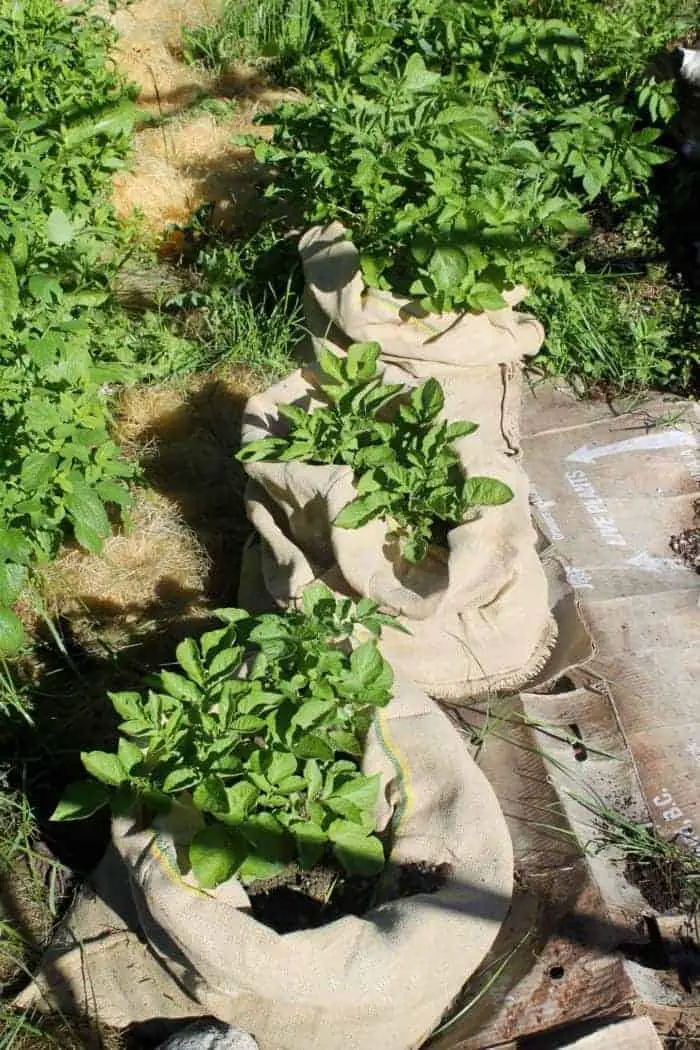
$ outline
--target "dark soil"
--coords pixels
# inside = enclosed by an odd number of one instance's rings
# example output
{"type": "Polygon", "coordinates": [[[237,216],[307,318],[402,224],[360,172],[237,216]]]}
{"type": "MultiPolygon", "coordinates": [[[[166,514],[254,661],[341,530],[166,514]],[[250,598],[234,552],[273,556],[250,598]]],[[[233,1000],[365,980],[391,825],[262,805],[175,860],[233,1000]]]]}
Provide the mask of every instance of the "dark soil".
{"type": "MultiPolygon", "coordinates": [[[[669,544],[672,550],[685,561],[690,568],[700,574],[700,525],[687,529],[678,534],[671,537],[669,544]]],[[[694,507],[696,521],[700,522],[700,500],[696,500],[694,507]]]]}
{"type": "Polygon", "coordinates": [[[625,873],[632,883],[636,885],[649,905],[661,914],[682,913],[686,906],[686,894],[687,870],[680,859],[657,856],[653,856],[643,862],[636,857],[628,857],[625,866],[625,873]]]}
{"type": "Polygon", "coordinates": [[[379,875],[371,878],[351,876],[333,868],[319,866],[306,872],[294,864],[273,879],[260,880],[247,887],[253,915],[256,919],[280,933],[285,933],[320,927],[346,915],[362,916],[371,908],[381,903],[422,893],[434,893],[442,887],[449,873],[449,865],[431,866],[420,864],[411,864],[399,867],[390,867],[379,875]]]}

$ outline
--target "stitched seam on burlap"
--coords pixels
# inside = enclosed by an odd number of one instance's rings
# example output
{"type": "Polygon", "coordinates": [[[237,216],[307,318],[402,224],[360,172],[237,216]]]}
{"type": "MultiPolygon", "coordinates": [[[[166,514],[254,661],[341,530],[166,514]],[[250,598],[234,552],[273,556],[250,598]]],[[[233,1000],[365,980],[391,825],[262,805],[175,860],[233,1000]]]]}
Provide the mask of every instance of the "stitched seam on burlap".
{"type": "Polygon", "coordinates": [[[399,786],[399,801],[392,818],[392,824],[394,828],[398,828],[411,809],[413,802],[413,796],[411,784],[410,767],[408,761],[392,741],[389,730],[388,721],[384,712],[379,712],[375,722],[377,737],[380,748],[388,759],[396,775],[399,786]]]}
{"type": "Polygon", "coordinates": [[[154,829],[153,838],[149,850],[150,856],[157,864],[163,875],[172,883],[198,897],[210,898],[210,894],[184,881],[177,867],[177,861],[173,862],[169,841],[167,835],[158,831],[154,829]]]}

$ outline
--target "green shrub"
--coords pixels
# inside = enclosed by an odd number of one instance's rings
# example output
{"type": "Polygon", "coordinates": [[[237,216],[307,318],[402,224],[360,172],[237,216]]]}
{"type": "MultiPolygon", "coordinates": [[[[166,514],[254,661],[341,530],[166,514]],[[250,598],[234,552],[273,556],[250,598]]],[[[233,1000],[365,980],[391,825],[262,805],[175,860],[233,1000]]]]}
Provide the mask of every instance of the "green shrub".
{"type": "MultiPolygon", "coordinates": [[[[621,0],[613,6],[560,0],[531,4],[413,0],[409,3],[355,0],[336,5],[319,0],[308,11],[303,46],[286,48],[278,67],[285,78],[301,87],[308,96],[259,119],[273,126],[273,143],[257,143],[256,156],[270,167],[269,195],[299,210],[306,224],[341,219],[359,247],[366,283],[416,298],[428,309],[490,309],[502,304],[501,291],[519,281],[535,290],[534,305],[561,310],[582,283],[576,279],[563,294],[562,281],[582,256],[593,273],[587,234],[603,214],[621,226],[651,200],[653,171],[672,154],[659,145],[659,136],[676,111],[673,85],[652,63],[660,51],[691,24],[692,6],[663,0],[621,0]]],[[[619,341],[606,310],[590,319],[602,342],[611,344],[609,382],[677,384],[685,374],[678,323],[671,324],[665,350],[663,334],[645,332],[631,340],[640,360],[614,360],[619,341]]],[[[651,209],[638,234],[647,244],[656,237],[651,209]]],[[[566,361],[569,371],[578,371],[575,355],[553,354],[548,362],[566,361]]],[[[566,316],[551,316],[555,329],[567,328],[566,316]]],[[[280,4],[275,16],[281,25],[289,5],[280,4]]],[[[635,299],[633,281],[620,297],[635,299]]],[[[578,373],[592,375],[584,357],[578,373]]]]}
{"type": "Polygon", "coordinates": [[[109,508],[128,509],[128,484],[136,468],[123,460],[108,434],[109,420],[105,390],[125,372],[119,355],[104,357],[100,344],[100,308],[109,298],[109,282],[126,242],[101,194],[127,154],[133,117],[130,92],[108,56],[116,37],[103,21],[79,9],[57,5],[51,0],[28,0],[23,4],[0,2],[0,141],[4,158],[0,178],[0,366],[3,370],[2,419],[0,426],[0,650],[11,651],[22,639],[20,624],[10,607],[25,585],[34,559],[51,557],[63,535],[72,535],[89,550],[98,550],[109,529],[109,508]]]}
{"type": "MultiPolygon", "coordinates": [[[[271,167],[270,194],[303,201],[305,222],[344,221],[360,250],[367,283],[414,297],[429,310],[492,309],[504,305],[500,292],[520,281],[534,288],[545,286],[566,243],[588,231],[587,210],[598,197],[618,207],[644,194],[653,169],[670,155],[656,143],[661,130],[640,119],[644,110],[621,83],[611,94],[607,81],[588,75],[589,51],[579,32],[557,19],[513,16],[504,6],[427,3],[421,0],[374,35],[367,26],[349,32],[307,61],[323,72],[309,100],[285,103],[260,121],[273,126],[273,142],[256,143],[256,156],[271,167]]],[[[657,115],[670,113],[674,105],[663,86],[654,93],[657,115]]]]}
{"type": "Polygon", "coordinates": [[[179,672],[164,670],[150,679],[147,697],[135,692],[111,694],[112,703],[122,720],[118,752],[83,752],[83,765],[95,779],[69,785],[53,816],[53,820],[80,820],[111,801],[113,812],[140,812],[142,819],[183,804],[199,814],[199,826],[189,845],[189,863],[201,886],[213,887],[235,874],[245,882],[274,874],[296,857],[307,868],[330,852],[348,873],[371,875],[384,865],[384,847],[375,832],[379,777],[363,775],[360,769],[365,737],[375,709],[389,703],[394,675],[372,639],[350,646],[357,628],[375,637],[393,618],[380,614],[376,604],[366,599],[354,606],[348,599],[336,600],[328,588],[319,583],[305,589],[301,611],[253,616],[237,608],[219,612],[224,627],[178,645],[179,672]]]}

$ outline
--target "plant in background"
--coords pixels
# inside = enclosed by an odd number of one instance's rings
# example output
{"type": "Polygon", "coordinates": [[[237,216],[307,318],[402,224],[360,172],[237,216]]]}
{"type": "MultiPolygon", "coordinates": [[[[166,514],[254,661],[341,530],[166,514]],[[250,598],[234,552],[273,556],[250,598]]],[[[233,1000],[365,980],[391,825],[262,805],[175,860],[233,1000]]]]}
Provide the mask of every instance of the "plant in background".
{"type": "Polygon", "coordinates": [[[269,194],[306,201],[305,219],[309,224],[339,219],[347,225],[360,250],[366,282],[417,298],[429,311],[494,309],[504,305],[501,292],[520,280],[534,288],[545,287],[569,241],[588,232],[586,209],[599,196],[617,206],[643,194],[654,167],[671,155],[657,144],[661,128],[640,126],[640,117],[666,119],[674,107],[668,88],[642,76],[633,95],[627,76],[616,79],[609,69],[589,76],[591,26],[567,23],[550,4],[547,18],[521,14],[512,3],[467,5],[421,1],[397,6],[368,31],[360,21],[339,27],[321,3],[315,7],[317,53],[299,59],[314,98],[286,103],[260,120],[274,127],[272,143],[257,143],[256,154],[272,170],[269,194]]]}
{"type": "Polygon", "coordinates": [[[256,156],[276,171],[268,193],[306,201],[305,220],[311,224],[339,219],[346,223],[361,253],[364,276],[369,284],[412,296],[430,311],[503,308],[502,290],[520,280],[537,283],[553,268],[552,244],[588,228],[577,201],[549,186],[549,160],[534,143],[518,140],[492,107],[469,97],[446,78],[428,70],[422,57],[415,54],[386,75],[363,74],[359,83],[321,83],[312,102],[286,103],[261,120],[274,125],[273,143],[256,142],[256,156]]]}
{"type": "Polygon", "coordinates": [[[302,69],[314,69],[317,54],[323,54],[329,43],[343,36],[354,26],[370,26],[376,37],[384,20],[397,12],[397,0],[322,0],[256,0],[224,0],[218,21],[211,24],[184,28],[182,35],[182,48],[185,59],[192,63],[199,63],[219,73],[224,72],[236,61],[260,61],[293,80],[302,80],[302,69]]]}
{"type": "Polygon", "coordinates": [[[700,849],[697,837],[690,828],[682,829],[671,838],[664,838],[651,822],[643,823],[621,813],[598,794],[580,795],[570,792],[570,797],[590,815],[590,837],[585,851],[596,854],[613,849],[613,860],[619,862],[621,857],[627,868],[627,877],[632,879],[652,905],[662,911],[673,909],[686,912],[691,922],[696,921],[700,910],[700,849]]]}
{"type": "Polygon", "coordinates": [[[608,272],[588,272],[581,261],[573,271],[532,297],[532,310],[547,322],[546,351],[537,358],[537,364],[551,374],[575,375],[588,384],[613,384],[615,388],[632,390],[667,384],[672,381],[688,384],[700,364],[697,335],[688,330],[682,343],[681,336],[692,323],[692,310],[684,304],[680,292],[666,281],[664,272],[658,279],[658,290],[648,278],[640,290],[641,279],[634,274],[630,278],[608,272]]]}
{"type": "Polygon", "coordinates": [[[100,346],[100,309],[109,297],[109,282],[127,242],[101,195],[124,162],[133,122],[131,93],[110,60],[115,35],[102,19],[43,0],[18,3],[0,2],[0,140],[3,146],[3,166],[0,175],[0,366],[3,372],[0,435],[0,652],[10,652],[22,643],[22,627],[11,607],[26,584],[34,561],[52,556],[63,536],[73,536],[89,550],[98,550],[109,531],[108,508],[129,508],[128,482],[136,475],[134,466],[124,461],[109,437],[105,385],[124,379],[124,363],[118,354],[105,359],[100,346]]]}
{"type": "Polygon", "coordinates": [[[165,300],[164,308],[178,323],[176,311],[183,313],[187,319],[179,324],[185,335],[196,339],[199,348],[190,347],[189,356],[197,355],[199,368],[205,368],[221,361],[243,365],[268,379],[276,379],[293,368],[293,354],[303,335],[301,296],[296,289],[298,264],[295,247],[292,259],[285,241],[279,239],[273,227],[263,229],[248,239],[232,243],[203,227],[206,215],[193,221],[190,232],[198,239],[196,256],[188,268],[192,287],[165,300]]]}
{"type": "Polygon", "coordinates": [[[222,7],[221,16],[217,23],[184,28],[182,36],[184,57],[191,63],[198,62],[217,72],[225,72],[234,62],[254,59],[295,60],[310,47],[312,32],[313,0],[261,0],[251,3],[247,0],[229,0],[222,7]]]}
{"type": "Polygon", "coordinates": [[[375,831],[379,776],[363,776],[360,767],[365,737],[376,708],[387,705],[392,695],[393,674],[372,638],[359,644],[353,639],[358,629],[376,638],[383,625],[398,626],[371,601],[337,600],[327,587],[319,582],[305,590],[301,611],[255,616],[237,608],[218,612],[224,626],[177,646],[178,671],[164,670],[150,679],[148,695],[132,692],[110,695],[121,721],[118,751],[82,753],[83,764],[94,779],[70,784],[51,819],[80,820],[110,802],[114,813],[142,808],[148,815],[185,806],[196,827],[189,848],[189,864],[200,885],[212,887],[235,875],[245,882],[274,875],[295,858],[308,868],[330,853],[349,874],[372,875],[384,866],[384,848],[375,831]]]}
{"type": "MultiPolygon", "coordinates": [[[[677,108],[672,80],[654,62],[661,50],[692,24],[692,6],[684,0],[623,0],[612,7],[559,0],[525,5],[509,0],[464,4],[449,0],[347,0],[342,4],[319,0],[309,8],[305,47],[295,54],[288,48],[282,72],[307,95],[259,119],[273,126],[273,143],[257,144],[257,157],[270,168],[269,194],[285,205],[302,201],[306,223],[342,220],[359,247],[365,282],[417,299],[429,310],[491,309],[503,304],[501,293],[515,282],[526,283],[541,301],[549,297],[549,313],[540,315],[546,326],[568,297],[559,291],[580,258],[591,272],[597,268],[597,240],[587,236],[601,226],[619,228],[652,200],[652,173],[672,155],[658,141],[677,108]]],[[[668,352],[669,370],[658,369],[645,351],[638,362],[614,361],[616,375],[635,388],[647,381],[678,386],[687,381],[685,320],[673,323],[668,352]]],[[[590,319],[602,345],[622,346],[605,313],[590,319]]],[[[644,238],[648,243],[659,229],[655,219],[644,219],[644,238]]],[[[643,296],[644,263],[628,293],[643,296]]],[[[628,244],[620,237],[618,254],[628,274],[628,244]]],[[[576,373],[577,361],[569,354],[566,371],[576,373]]],[[[557,314],[552,323],[566,328],[567,318],[557,314]]]]}
{"type": "Polygon", "coordinates": [[[117,38],[113,29],[83,6],[56,5],[52,0],[0,1],[0,142],[4,148],[0,179],[0,367],[4,376],[0,401],[0,654],[10,654],[22,645],[24,634],[13,606],[30,579],[33,564],[53,556],[64,539],[74,539],[89,552],[99,552],[113,521],[129,511],[129,485],[139,474],[110,437],[109,400],[119,385],[166,373],[185,356],[182,341],[152,317],[141,326],[113,303],[112,280],[133,248],[133,229],[119,224],[107,199],[114,173],[125,164],[135,117],[132,90],[115,68],[110,54],[117,38]]]}
{"type": "Polygon", "coordinates": [[[346,464],[352,467],[357,495],[336,517],[334,525],[344,528],[358,528],[377,518],[389,523],[391,536],[397,537],[401,556],[415,565],[424,560],[432,543],[443,541],[445,530],[465,522],[481,508],[503,504],[514,498],[510,487],[494,478],[467,476],[453,442],[474,432],[478,425],[471,422],[435,422],[445,403],[439,382],[431,378],[408,394],[403,385],[384,385],[378,366],[380,347],[375,343],[353,344],[343,359],[326,350],[319,355],[321,374],[319,390],[328,403],[311,411],[292,405],[279,405],[279,416],[289,425],[286,437],[268,437],[246,444],[238,454],[239,461],[273,460],[282,462],[293,460],[322,464],[346,464]]]}

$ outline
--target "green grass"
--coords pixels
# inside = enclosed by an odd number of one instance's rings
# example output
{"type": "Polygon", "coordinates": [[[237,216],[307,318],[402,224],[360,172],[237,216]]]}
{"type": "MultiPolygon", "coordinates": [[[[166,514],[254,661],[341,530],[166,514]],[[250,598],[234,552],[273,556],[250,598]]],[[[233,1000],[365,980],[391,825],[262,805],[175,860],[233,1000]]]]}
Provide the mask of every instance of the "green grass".
{"type": "Polygon", "coordinates": [[[295,59],[309,47],[313,32],[313,0],[225,0],[218,20],[212,24],[188,28],[183,31],[183,53],[188,62],[197,62],[216,72],[225,72],[235,61],[249,61],[264,58],[282,60],[291,56],[295,59]]]}
{"type": "Polygon", "coordinates": [[[125,310],[115,306],[108,314],[103,334],[103,348],[120,352],[134,362],[134,377],[145,375],[155,381],[164,382],[220,366],[238,366],[265,381],[275,381],[298,365],[298,347],[304,335],[300,269],[293,244],[281,242],[271,230],[233,240],[208,228],[208,207],[184,231],[188,244],[185,257],[162,273],[147,260],[123,281],[120,294],[128,305],[135,297],[137,305],[125,310]]]}
{"type": "Polygon", "coordinates": [[[66,1017],[56,1016],[49,1017],[35,1016],[28,1012],[17,1012],[0,1005],[0,1050],[45,1050],[50,1047],[59,1050],[84,1050],[88,1047],[100,1046],[101,1050],[133,1050],[134,1042],[132,1038],[115,1030],[108,1030],[101,1026],[98,1034],[88,1022],[77,1022],[66,1017]]]}
{"type": "Polygon", "coordinates": [[[313,69],[314,55],[347,33],[357,31],[360,36],[368,31],[373,32],[406,9],[406,4],[392,0],[254,0],[224,0],[218,19],[208,25],[186,28],[182,37],[183,55],[188,62],[200,64],[218,73],[225,72],[234,62],[251,62],[266,65],[274,74],[297,81],[304,76],[299,67],[313,69]],[[311,60],[308,67],[305,61],[307,57],[311,60]]]}
{"type": "Polygon", "coordinates": [[[143,114],[138,121],[138,129],[149,127],[159,127],[180,124],[206,114],[212,117],[217,124],[223,124],[231,120],[239,108],[239,101],[235,98],[226,98],[210,97],[203,88],[188,104],[173,112],[165,112],[158,114],[143,114]]]}
{"type": "Polygon", "coordinates": [[[200,370],[220,363],[243,366],[268,380],[277,379],[295,367],[294,352],[303,335],[303,316],[300,297],[298,260],[291,262],[289,250],[285,250],[271,229],[233,244],[222,236],[207,232],[205,225],[194,257],[185,269],[190,289],[165,301],[164,308],[172,312],[178,330],[189,338],[200,370]]]}
{"type": "Polygon", "coordinates": [[[46,908],[54,919],[58,914],[58,878],[65,870],[59,862],[37,848],[35,817],[27,798],[21,791],[13,796],[10,792],[0,796],[0,815],[2,819],[2,831],[0,835],[0,868],[8,875],[20,860],[26,865],[28,881],[32,889],[35,903],[46,908]]]}
{"type": "Polygon", "coordinates": [[[620,277],[606,272],[598,274],[573,274],[561,287],[535,295],[527,304],[545,324],[546,335],[543,351],[536,361],[547,372],[583,382],[586,387],[604,386],[613,391],[642,391],[651,387],[671,386],[682,390],[689,385],[693,367],[700,359],[700,355],[691,348],[683,356],[683,328],[688,307],[684,305],[680,291],[664,276],[655,284],[630,277],[620,277]]]}
{"type": "Polygon", "coordinates": [[[0,658],[0,732],[4,724],[9,725],[18,717],[31,726],[33,724],[31,711],[32,705],[31,693],[27,686],[19,681],[12,667],[4,660],[0,658]]]}
{"type": "Polygon", "coordinates": [[[34,815],[22,790],[11,790],[5,784],[0,794],[0,878],[2,885],[0,896],[0,980],[9,992],[22,985],[38,960],[39,948],[46,940],[53,926],[63,894],[63,866],[37,848],[37,833],[34,815]]]}
{"type": "Polygon", "coordinates": [[[662,837],[652,824],[643,824],[625,817],[611,808],[601,797],[580,797],[572,793],[572,797],[591,814],[591,837],[586,847],[594,853],[614,848],[628,863],[633,862],[637,873],[661,897],[671,902],[673,907],[686,911],[691,918],[697,917],[700,906],[700,858],[677,837],[670,839],[662,837]]]}
{"type": "Polygon", "coordinates": [[[298,297],[290,285],[279,299],[275,299],[269,306],[269,311],[261,317],[261,308],[253,300],[246,298],[234,298],[219,289],[204,292],[202,305],[195,309],[184,323],[184,329],[190,336],[197,349],[197,369],[205,369],[217,364],[238,365],[255,373],[265,380],[273,382],[297,366],[292,355],[302,331],[302,312],[298,297]]]}
{"type": "MultiPolygon", "coordinates": [[[[33,1023],[26,1012],[17,1012],[0,1005],[0,1050],[18,1050],[22,1043],[28,1039],[36,1041],[41,1040],[44,1046],[52,1045],[52,1041],[43,1030],[33,1023]]],[[[3,934],[2,926],[0,927],[0,938],[3,934]]],[[[0,951],[2,951],[1,942],[0,943],[0,951]]]]}

